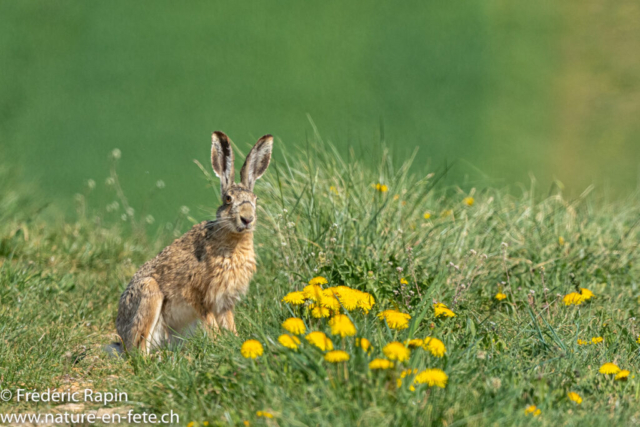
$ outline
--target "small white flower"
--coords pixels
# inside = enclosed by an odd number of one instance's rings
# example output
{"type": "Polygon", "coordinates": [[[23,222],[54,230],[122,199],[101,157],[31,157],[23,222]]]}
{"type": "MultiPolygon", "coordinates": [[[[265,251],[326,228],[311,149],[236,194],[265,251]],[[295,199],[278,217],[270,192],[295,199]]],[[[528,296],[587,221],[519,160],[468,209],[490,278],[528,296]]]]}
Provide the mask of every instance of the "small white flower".
{"type": "Polygon", "coordinates": [[[126,214],[132,217],[134,216],[135,211],[132,207],[128,207],[127,209],[126,207],[126,214]]]}
{"type": "Polygon", "coordinates": [[[127,221],[127,216],[126,214],[122,214],[121,217],[122,221],[127,221]]]}
{"type": "Polygon", "coordinates": [[[183,206],[180,208],[180,212],[184,215],[188,215],[190,211],[190,210],[187,206],[183,206]]]}
{"type": "Polygon", "coordinates": [[[106,177],[105,183],[106,185],[111,186],[115,184],[115,182],[114,178],[110,177],[108,177],[107,179],[106,177]]]}
{"type": "Polygon", "coordinates": [[[145,221],[149,224],[153,224],[155,222],[155,218],[151,215],[147,215],[145,218],[145,221]]]}
{"type": "Polygon", "coordinates": [[[283,213],[288,213],[288,211],[285,207],[285,209],[283,209],[283,213]]]}
{"type": "Polygon", "coordinates": [[[290,229],[295,227],[295,223],[293,222],[288,222],[287,225],[288,229],[289,227],[290,229]]]}
{"type": "Polygon", "coordinates": [[[530,292],[530,294],[534,295],[535,294],[535,290],[532,289],[528,292],[530,292]]]}
{"type": "Polygon", "coordinates": [[[93,179],[89,179],[87,182],[87,185],[90,190],[92,190],[96,187],[96,183],[93,179]]]}
{"type": "Polygon", "coordinates": [[[334,243],[338,240],[334,237],[333,237],[329,240],[333,243],[334,243]]]}
{"type": "Polygon", "coordinates": [[[111,157],[116,160],[120,159],[121,157],[121,153],[120,149],[116,148],[114,149],[113,149],[111,153],[111,157]]]}
{"type": "Polygon", "coordinates": [[[160,189],[166,188],[165,187],[165,182],[162,180],[158,180],[156,183],[156,187],[160,189]]]}
{"type": "Polygon", "coordinates": [[[395,269],[399,272],[403,272],[403,268],[402,267],[398,267],[395,269]]]}

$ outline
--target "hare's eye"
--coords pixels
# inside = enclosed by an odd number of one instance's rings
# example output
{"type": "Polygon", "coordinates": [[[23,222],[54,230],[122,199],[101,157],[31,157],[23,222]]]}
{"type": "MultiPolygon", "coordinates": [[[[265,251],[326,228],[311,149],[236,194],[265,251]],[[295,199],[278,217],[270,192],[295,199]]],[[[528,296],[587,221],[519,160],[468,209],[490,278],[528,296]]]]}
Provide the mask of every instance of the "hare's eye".
{"type": "Polygon", "coordinates": [[[233,199],[232,196],[228,195],[226,195],[225,198],[225,202],[227,203],[231,203],[233,199]]]}

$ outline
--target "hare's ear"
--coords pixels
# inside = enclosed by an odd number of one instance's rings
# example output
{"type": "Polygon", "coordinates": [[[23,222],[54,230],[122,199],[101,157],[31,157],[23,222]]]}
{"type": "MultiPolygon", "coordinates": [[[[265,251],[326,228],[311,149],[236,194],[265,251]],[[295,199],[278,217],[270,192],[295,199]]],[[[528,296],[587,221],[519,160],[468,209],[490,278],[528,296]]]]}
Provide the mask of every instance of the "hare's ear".
{"type": "Polygon", "coordinates": [[[234,155],[231,147],[229,138],[223,132],[217,131],[212,134],[212,139],[211,160],[213,169],[216,175],[220,178],[221,186],[221,194],[224,194],[234,182],[235,175],[234,164],[234,155]]]}
{"type": "Polygon", "coordinates": [[[265,135],[257,141],[255,145],[248,154],[240,173],[241,178],[241,182],[245,187],[251,191],[253,191],[255,181],[263,175],[267,168],[270,162],[273,143],[273,137],[270,135],[265,135]]]}

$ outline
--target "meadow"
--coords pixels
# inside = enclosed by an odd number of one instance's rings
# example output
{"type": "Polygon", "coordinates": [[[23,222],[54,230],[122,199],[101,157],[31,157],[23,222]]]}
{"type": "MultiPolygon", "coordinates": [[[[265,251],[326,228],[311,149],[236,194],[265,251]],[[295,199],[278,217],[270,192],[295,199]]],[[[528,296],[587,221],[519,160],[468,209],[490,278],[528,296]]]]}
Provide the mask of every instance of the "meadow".
{"type": "MultiPolygon", "coordinates": [[[[424,425],[629,425],[639,422],[638,338],[640,203],[637,192],[612,202],[590,187],[577,197],[567,198],[559,187],[537,189],[535,182],[518,194],[500,188],[464,189],[442,182],[447,170],[418,173],[410,165],[415,158],[394,159],[382,144],[374,164],[340,151],[317,137],[309,150],[284,153],[256,186],[259,202],[259,228],[255,235],[259,267],[248,294],[236,310],[238,336],[225,332],[212,341],[201,331],[179,348],[164,349],[146,357],[110,358],[102,348],[116,339],[114,321],[120,294],[136,268],[196,222],[213,216],[215,203],[208,214],[184,207],[173,221],[158,225],[152,211],[141,213],[131,207],[119,179],[120,151],[112,152],[110,173],[87,184],[75,198],[75,213],[71,218],[51,212],[6,166],[0,172],[0,389],[125,390],[129,401],[110,403],[105,410],[179,414],[181,425],[333,425],[337,426],[424,425]],[[113,195],[110,204],[92,196],[99,189],[113,195]]],[[[55,412],[56,405],[0,402],[0,414],[55,412]]],[[[219,184],[204,164],[202,175],[215,195],[219,184]]],[[[84,412],[102,407],[85,403],[73,410],[84,412]]],[[[162,191],[165,183],[158,182],[154,191],[162,191]]]]}

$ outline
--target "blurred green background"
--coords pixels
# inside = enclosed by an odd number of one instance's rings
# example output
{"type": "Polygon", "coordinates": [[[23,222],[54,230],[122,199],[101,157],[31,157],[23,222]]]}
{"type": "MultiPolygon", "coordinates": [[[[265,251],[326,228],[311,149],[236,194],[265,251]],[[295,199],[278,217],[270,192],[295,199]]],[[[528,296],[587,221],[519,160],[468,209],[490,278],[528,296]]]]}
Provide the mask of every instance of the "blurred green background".
{"type": "Polygon", "coordinates": [[[217,1],[91,2],[43,1],[0,1],[0,154],[20,170],[24,179],[37,181],[45,198],[65,208],[90,178],[98,181],[98,197],[112,197],[102,189],[108,170],[107,154],[117,146],[123,153],[119,173],[133,206],[162,178],[167,186],[149,210],[173,216],[179,206],[215,206],[192,159],[208,162],[210,132],[223,129],[244,150],[263,134],[272,133],[278,138],[276,150],[303,150],[313,130],[306,115],[312,118],[323,137],[345,150],[351,145],[366,153],[383,138],[401,158],[419,146],[418,166],[441,167],[445,161],[458,161],[446,180],[467,187],[529,185],[529,172],[537,177],[543,190],[556,178],[574,195],[593,183],[618,195],[637,188],[640,162],[640,7],[638,0],[621,0],[613,3],[602,0],[518,2],[500,0],[420,1],[406,2],[370,1],[217,1]]]}

